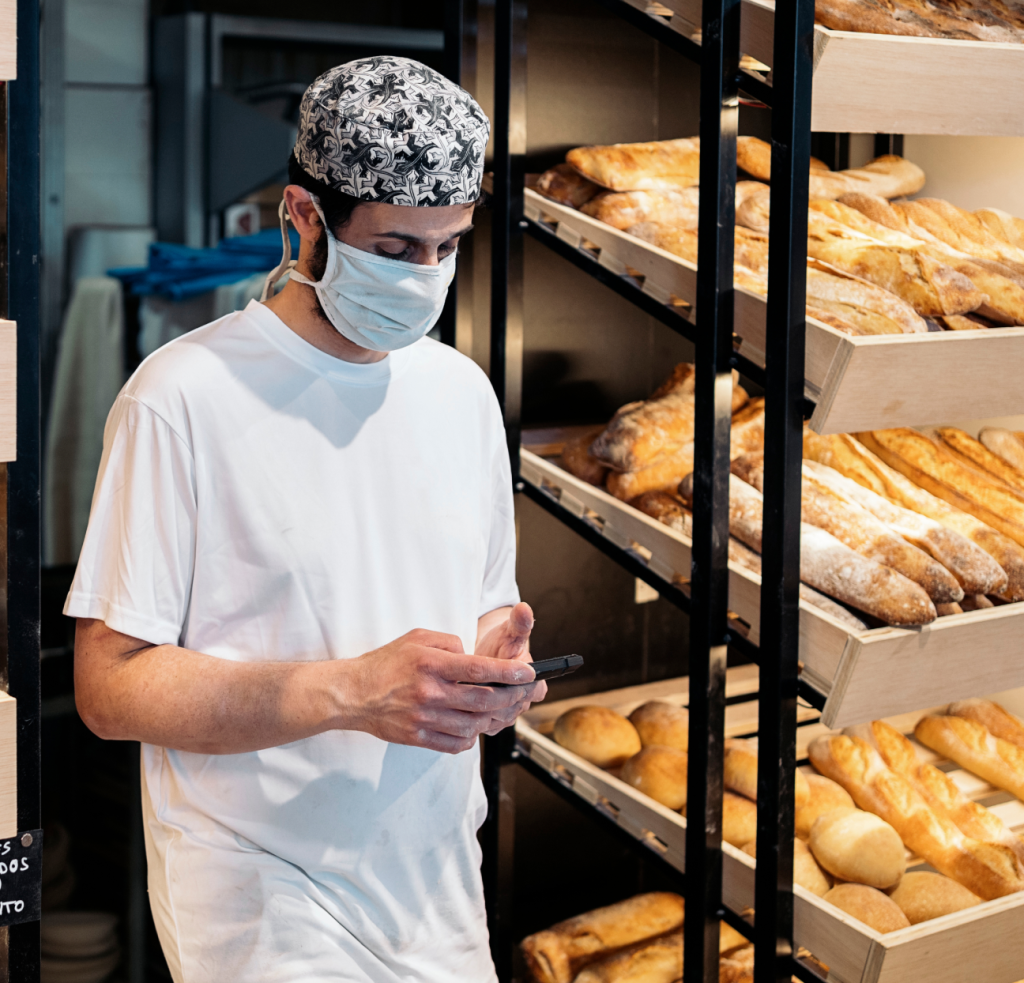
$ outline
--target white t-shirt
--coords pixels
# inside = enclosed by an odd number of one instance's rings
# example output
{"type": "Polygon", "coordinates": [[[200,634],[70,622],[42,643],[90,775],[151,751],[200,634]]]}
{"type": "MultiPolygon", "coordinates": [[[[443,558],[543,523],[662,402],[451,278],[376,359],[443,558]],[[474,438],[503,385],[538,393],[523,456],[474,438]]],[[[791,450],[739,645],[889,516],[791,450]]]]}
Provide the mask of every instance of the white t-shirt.
{"type": "MultiPolygon", "coordinates": [[[[355,658],[418,627],[456,634],[471,653],[480,615],[517,601],[512,493],[505,439],[496,399],[484,374],[469,359],[427,338],[372,365],[347,364],[307,344],[266,307],[253,302],[244,310],[188,334],[150,356],[127,383],[110,413],[87,535],[65,614],[102,620],[111,628],[156,644],[171,643],[237,662],[355,658]]],[[[143,745],[144,804],[153,910],[175,979],[189,983],[265,981],[492,981],[475,833],[487,812],[476,750],[454,756],[384,742],[361,732],[331,732],[281,747],[245,754],[203,755],[143,745]]]]}

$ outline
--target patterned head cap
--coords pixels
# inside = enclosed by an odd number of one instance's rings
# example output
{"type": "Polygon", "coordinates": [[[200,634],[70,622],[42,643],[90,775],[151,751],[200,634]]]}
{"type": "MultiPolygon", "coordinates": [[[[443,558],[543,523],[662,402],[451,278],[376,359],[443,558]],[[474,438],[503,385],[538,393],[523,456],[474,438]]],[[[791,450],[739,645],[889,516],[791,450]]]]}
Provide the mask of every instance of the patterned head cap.
{"type": "Polygon", "coordinates": [[[479,105],[466,91],[421,63],[404,57],[376,56],[348,62],[323,74],[307,89],[302,100],[295,158],[308,174],[336,190],[369,201],[412,206],[441,206],[473,202],[479,197],[490,124],[479,105]]]}

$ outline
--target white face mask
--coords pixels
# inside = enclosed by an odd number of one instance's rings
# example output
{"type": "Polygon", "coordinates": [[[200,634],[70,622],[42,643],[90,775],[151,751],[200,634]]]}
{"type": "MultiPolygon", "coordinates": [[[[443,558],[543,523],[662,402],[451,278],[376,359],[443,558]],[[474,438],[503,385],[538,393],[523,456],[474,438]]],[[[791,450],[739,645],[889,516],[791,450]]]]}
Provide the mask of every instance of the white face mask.
{"type": "Polygon", "coordinates": [[[437,266],[420,265],[379,256],[350,246],[337,240],[328,227],[316,196],[310,195],[328,237],[328,257],[323,277],[318,281],[312,281],[294,271],[284,201],[279,207],[284,247],[282,262],[268,276],[262,299],[267,299],[276,281],[291,268],[291,279],[313,286],[325,314],[339,333],[361,347],[380,352],[389,352],[412,344],[422,338],[439,319],[455,269],[456,252],[441,260],[437,266]]]}

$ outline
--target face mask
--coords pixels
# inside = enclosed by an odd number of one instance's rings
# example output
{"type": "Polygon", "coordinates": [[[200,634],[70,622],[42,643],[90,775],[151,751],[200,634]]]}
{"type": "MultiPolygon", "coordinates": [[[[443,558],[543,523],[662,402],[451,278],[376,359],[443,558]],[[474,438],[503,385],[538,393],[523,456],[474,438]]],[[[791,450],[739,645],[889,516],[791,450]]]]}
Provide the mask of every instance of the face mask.
{"type": "Polygon", "coordinates": [[[313,286],[325,314],[339,333],[361,347],[381,352],[389,352],[412,344],[424,336],[439,319],[455,269],[455,252],[441,260],[438,266],[420,265],[379,256],[350,246],[337,240],[328,227],[316,196],[310,195],[328,237],[328,257],[323,277],[317,282],[293,271],[296,263],[290,260],[291,246],[287,231],[285,202],[279,206],[284,249],[281,263],[268,276],[262,299],[269,296],[276,281],[289,269],[293,280],[313,286]]]}

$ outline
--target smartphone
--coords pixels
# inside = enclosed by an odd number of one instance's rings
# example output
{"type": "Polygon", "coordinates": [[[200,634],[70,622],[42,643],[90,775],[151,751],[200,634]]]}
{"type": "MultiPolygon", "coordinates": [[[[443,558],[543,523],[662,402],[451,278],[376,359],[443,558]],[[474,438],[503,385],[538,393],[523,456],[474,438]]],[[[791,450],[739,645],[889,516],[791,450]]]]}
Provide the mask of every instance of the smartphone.
{"type": "MultiPolygon", "coordinates": [[[[582,666],[584,661],[582,656],[573,654],[566,656],[557,657],[536,661],[532,663],[536,676],[533,682],[560,677],[572,673],[582,666]]],[[[505,687],[516,684],[507,684],[494,682],[473,684],[491,686],[496,688],[505,687]]]]}

